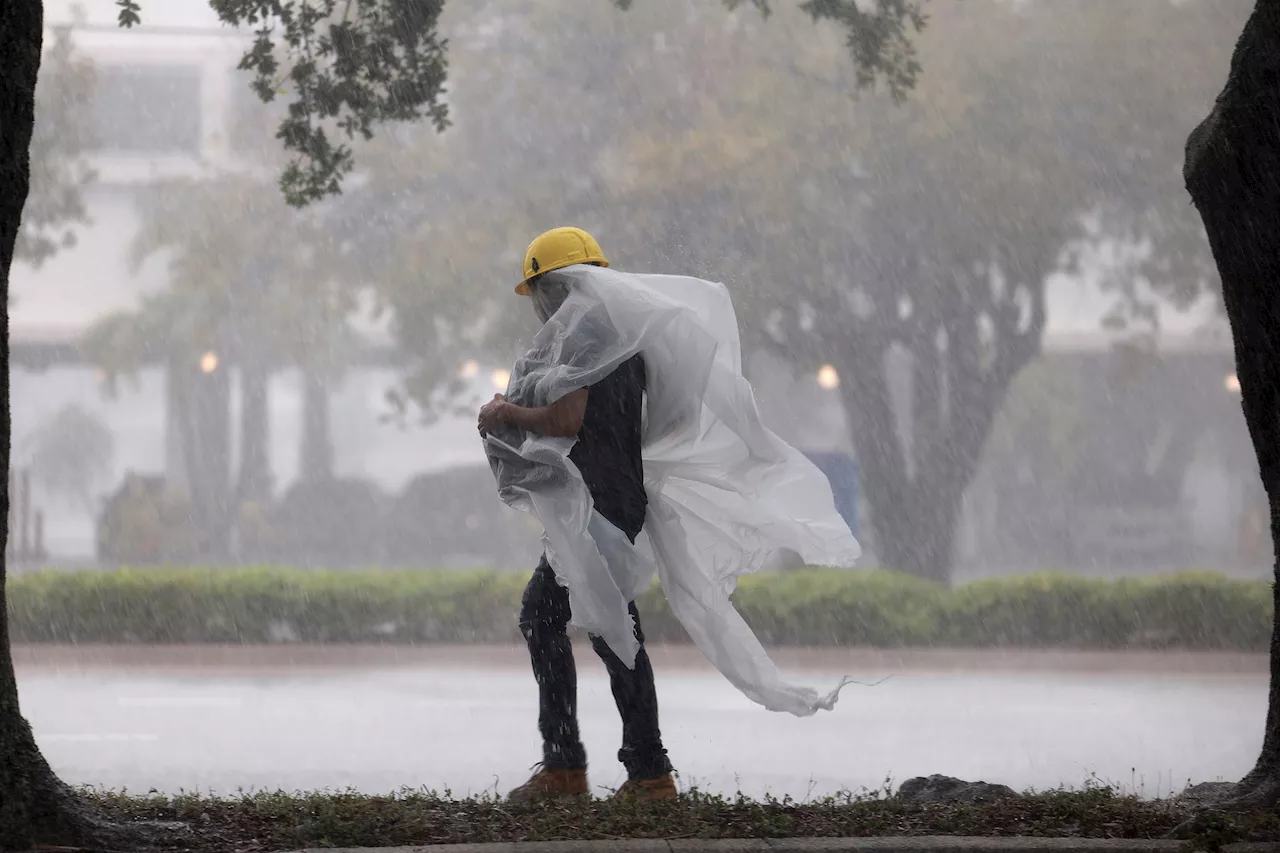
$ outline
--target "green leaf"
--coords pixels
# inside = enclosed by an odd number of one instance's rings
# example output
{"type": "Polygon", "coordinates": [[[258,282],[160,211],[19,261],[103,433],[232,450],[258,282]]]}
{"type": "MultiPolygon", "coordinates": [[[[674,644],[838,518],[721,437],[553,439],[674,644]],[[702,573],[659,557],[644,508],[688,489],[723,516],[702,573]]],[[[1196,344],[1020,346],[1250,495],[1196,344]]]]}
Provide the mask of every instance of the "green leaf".
{"type": "Polygon", "coordinates": [[[130,28],[141,23],[140,13],[141,9],[140,5],[134,0],[116,0],[116,4],[119,9],[118,18],[118,26],[125,28],[130,28]]]}

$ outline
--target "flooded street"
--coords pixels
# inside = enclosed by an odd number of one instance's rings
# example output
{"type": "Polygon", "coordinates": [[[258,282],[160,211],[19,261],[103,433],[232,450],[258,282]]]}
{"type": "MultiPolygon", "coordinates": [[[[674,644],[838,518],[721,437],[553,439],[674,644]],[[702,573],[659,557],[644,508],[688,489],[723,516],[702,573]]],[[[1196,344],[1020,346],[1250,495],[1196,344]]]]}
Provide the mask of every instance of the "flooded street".
{"type": "MultiPolygon", "coordinates": [[[[727,794],[812,796],[870,788],[931,772],[1004,783],[1018,789],[1082,785],[1093,776],[1152,797],[1180,789],[1185,782],[1238,777],[1251,767],[1261,740],[1266,698],[1266,657],[1256,655],[993,652],[792,651],[779,653],[779,664],[813,686],[824,688],[846,673],[868,683],[893,675],[875,687],[850,685],[835,711],[804,720],[762,711],[685,649],[654,651],[666,742],[684,784],[727,794]]],[[[23,708],[55,770],[68,782],[144,791],[353,788],[373,793],[409,786],[466,794],[505,789],[521,782],[538,756],[535,686],[520,648],[89,648],[21,647],[15,649],[23,708]]],[[[578,643],[583,736],[592,759],[592,783],[603,793],[624,778],[615,759],[620,727],[601,665],[578,643]]]]}

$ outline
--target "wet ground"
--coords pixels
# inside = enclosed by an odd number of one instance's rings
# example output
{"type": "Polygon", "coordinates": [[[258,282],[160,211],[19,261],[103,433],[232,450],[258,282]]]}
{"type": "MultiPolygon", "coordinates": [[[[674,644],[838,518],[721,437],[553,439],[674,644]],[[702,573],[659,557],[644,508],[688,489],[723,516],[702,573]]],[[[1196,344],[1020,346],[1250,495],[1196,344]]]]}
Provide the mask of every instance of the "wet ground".
{"type": "MultiPolygon", "coordinates": [[[[894,676],[874,687],[850,685],[835,711],[804,720],[767,712],[748,702],[686,648],[654,651],[666,741],[685,783],[720,792],[803,797],[868,788],[930,772],[1000,782],[1016,788],[1078,786],[1094,777],[1155,797],[1194,781],[1238,777],[1248,770],[1260,745],[1266,698],[1266,658],[1254,655],[932,651],[907,653],[846,650],[780,652],[778,659],[797,679],[824,689],[845,672],[867,682],[894,676]]],[[[410,785],[462,794],[504,789],[521,781],[538,756],[535,689],[521,650],[504,648],[184,647],[156,648],[22,647],[15,649],[22,703],[48,758],[65,780],[131,790],[352,789],[379,793],[410,785]]],[[[581,717],[596,787],[619,785],[623,776],[615,758],[620,727],[601,665],[579,644],[581,717]]]]}

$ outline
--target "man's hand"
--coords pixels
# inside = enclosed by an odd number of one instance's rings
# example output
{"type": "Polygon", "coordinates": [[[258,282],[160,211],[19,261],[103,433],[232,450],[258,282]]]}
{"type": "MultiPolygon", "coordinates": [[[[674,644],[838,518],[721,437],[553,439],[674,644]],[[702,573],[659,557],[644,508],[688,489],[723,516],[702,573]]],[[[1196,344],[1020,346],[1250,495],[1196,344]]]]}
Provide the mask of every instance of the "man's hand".
{"type": "Polygon", "coordinates": [[[478,417],[478,430],[483,437],[492,431],[507,420],[507,414],[508,406],[502,394],[495,394],[494,398],[481,408],[478,417]]]}

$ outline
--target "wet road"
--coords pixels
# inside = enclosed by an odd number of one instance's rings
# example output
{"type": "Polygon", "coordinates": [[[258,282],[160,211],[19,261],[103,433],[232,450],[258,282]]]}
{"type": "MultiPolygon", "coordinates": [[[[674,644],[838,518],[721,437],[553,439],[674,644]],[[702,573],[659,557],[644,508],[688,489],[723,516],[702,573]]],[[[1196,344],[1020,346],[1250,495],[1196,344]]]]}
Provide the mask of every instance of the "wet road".
{"type": "MultiPolygon", "coordinates": [[[[931,772],[1001,782],[1017,788],[1079,786],[1094,776],[1153,797],[1195,781],[1237,777],[1249,769],[1260,744],[1266,697],[1266,661],[1262,656],[1222,655],[826,651],[783,653],[779,659],[796,678],[822,689],[846,672],[863,681],[894,676],[876,687],[849,686],[835,711],[804,720],[770,713],[752,705],[685,649],[654,652],[666,742],[684,782],[717,792],[806,796],[869,788],[931,772]]],[[[190,648],[130,649],[26,647],[15,649],[22,703],[48,758],[65,780],[131,790],[356,789],[373,793],[409,786],[463,794],[502,789],[521,782],[537,756],[535,688],[519,649],[190,648]]],[[[601,665],[580,650],[580,695],[584,738],[593,760],[593,784],[603,789],[621,784],[622,772],[614,758],[620,727],[601,665]]]]}

